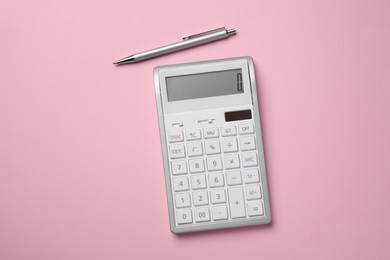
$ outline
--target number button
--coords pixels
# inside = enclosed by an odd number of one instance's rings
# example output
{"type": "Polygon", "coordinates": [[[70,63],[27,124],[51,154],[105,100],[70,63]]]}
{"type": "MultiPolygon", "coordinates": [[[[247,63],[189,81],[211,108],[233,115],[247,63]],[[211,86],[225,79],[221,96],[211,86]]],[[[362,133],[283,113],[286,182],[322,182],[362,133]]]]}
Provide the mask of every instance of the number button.
{"type": "Polygon", "coordinates": [[[213,174],[209,174],[209,186],[212,187],[220,187],[224,186],[224,182],[223,173],[217,173],[213,174]]]}
{"type": "Polygon", "coordinates": [[[230,169],[239,168],[240,166],[239,158],[237,154],[233,154],[235,155],[226,155],[224,158],[225,167],[226,169],[230,169]]]}
{"type": "Polygon", "coordinates": [[[189,190],[189,186],[188,179],[187,177],[175,177],[174,179],[173,177],[173,182],[174,190],[177,191],[184,191],[189,190]]]}
{"type": "Polygon", "coordinates": [[[206,188],[206,179],[205,175],[194,175],[196,176],[191,176],[191,186],[193,190],[206,188]]]}
{"type": "Polygon", "coordinates": [[[202,159],[191,159],[193,160],[189,160],[189,168],[191,173],[195,173],[204,172],[205,170],[204,160],[202,159]]]}
{"type": "Polygon", "coordinates": [[[207,155],[218,154],[221,152],[220,147],[220,145],[219,140],[210,140],[205,142],[205,151],[207,155]]]}
{"type": "Polygon", "coordinates": [[[177,223],[180,224],[187,224],[192,223],[192,213],[191,209],[181,209],[183,210],[178,210],[176,211],[177,215],[177,223]]]}
{"type": "Polygon", "coordinates": [[[174,132],[168,133],[168,142],[172,143],[175,142],[179,142],[184,140],[183,136],[183,132],[179,131],[181,132],[174,132]]]}
{"type": "Polygon", "coordinates": [[[206,205],[208,205],[208,195],[206,191],[202,191],[200,192],[194,192],[193,195],[193,202],[195,206],[206,205]]]}
{"type": "Polygon", "coordinates": [[[186,161],[182,160],[178,161],[174,161],[171,163],[172,167],[172,174],[174,175],[178,175],[187,173],[187,166],[186,161]]]}
{"type": "Polygon", "coordinates": [[[253,124],[242,124],[244,125],[239,125],[239,132],[241,135],[246,134],[250,134],[254,133],[254,128],[253,124]]]}
{"type": "Polygon", "coordinates": [[[240,171],[230,171],[232,172],[227,172],[226,175],[227,181],[227,185],[231,186],[232,185],[238,185],[242,184],[241,173],[240,171]]]}
{"type": "Polygon", "coordinates": [[[226,138],[224,139],[223,140],[223,152],[226,153],[233,152],[237,152],[238,150],[237,139],[235,138],[226,138]]]}
{"type": "Polygon", "coordinates": [[[241,137],[240,140],[240,148],[242,151],[253,150],[256,148],[255,141],[255,140],[254,136],[250,136],[246,137],[241,137]]]}
{"type": "Polygon", "coordinates": [[[219,137],[219,133],[218,128],[214,127],[215,128],[207,128],[203,130],[204,138],[206,139],[210,138],[214,138],[219,137]]]}
{"type": "Polygon", "coordinates": [[[179,193],[181,194],[176,194],[175,197],[176,208],[190,207],[191,206],[190,197],[189,193],[179,193]]]}
{"type": "Polygon", "coordinates": [[[257,160],[257,154],[254,152],[245,152],[247,153],[243,153],[242,156],[243,166],[245,167],[256,166],[258,165],[257,160]]]}
{"type": "Polygon", "coordinates": [[[210,192],[211,199],[211,203],[214,204],[222,203],[226,203],[226,197],[225,190],[223,189],[212,189],[210,192]]]}
{"type": "Polygon", "coordinates": [[[236,129],[237,128],[233,125],[229,125],[231,126],[225,126],[221,127],[221,134],[223,137],[230,136],[235,136],[237,134],[236,129]]]}
{"type": "Polygon", "coordinates": [[[245,188],[246,192],[246,199],[249,200],[261,199],[261,190],[259,185],[255,185],[253,186],[248,186],[245,188]]]}
{"type": "Polygon", "coordinates": [[[189,141],[193,140],[197,140],[201,139],[201,131],[199,129],[196,129],[192,130],[187,130],[186,133],[186,139],[189,141]]]}
{"type": "Polygon", "coordinates": [[[222,170],[222,161],[221,157],[210,157],[206,159],[207,161],[207,167],[208,171],[213,171],[222,170]]]}
{"type": "Polygon", "coordinates": [[[198,222],[205,222],[210,221],[210,215],[209,208],[205,207],[206,208],[196,208],[195,211],[195,221],[198,222]]]}
{"type": "Polygon", "coordinates": [[[199,156],[203,155],[202,143],[200,142],[191,142],[187,144],[187,150],[188,156],[192,157],[195,156],[199,156]]]}
{"type": "Polygon", "coordinates": [[[178,158],[183,158],[185,157],[185,153],[184,144],[178,144],[174,145],[170,145],[169,148],[170,157],[173,159],[178,158]]]}
{"type": "Polygon", "coordinates": [[[256,183],[260,181],[259,172],[259,170],[257,169],[247,169],[249,170],[244,170],[244,177],[245,183],[249,184],[250,183],[256,183]]]}
{"type": "Polygon", "coordinates": [[[227,211],[227,207],[225,206],[216,206],[212,208],[213,221],[214,220],[226,220],[228,218],[227,211]]]}

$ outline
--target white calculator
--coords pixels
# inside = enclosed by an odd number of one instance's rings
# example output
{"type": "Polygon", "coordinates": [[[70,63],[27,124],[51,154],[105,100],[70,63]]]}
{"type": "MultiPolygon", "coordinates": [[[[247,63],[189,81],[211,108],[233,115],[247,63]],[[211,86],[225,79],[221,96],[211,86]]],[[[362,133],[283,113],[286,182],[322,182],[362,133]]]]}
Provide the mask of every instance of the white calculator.
{"type": "Polygon", "coordinates": [[[253,61],[250,56],[226,59],[156,67],[154,70],[155,86],[162,150],[171,232],[178,233],[271,223],[271,216],[259,112],[253,61]]]}

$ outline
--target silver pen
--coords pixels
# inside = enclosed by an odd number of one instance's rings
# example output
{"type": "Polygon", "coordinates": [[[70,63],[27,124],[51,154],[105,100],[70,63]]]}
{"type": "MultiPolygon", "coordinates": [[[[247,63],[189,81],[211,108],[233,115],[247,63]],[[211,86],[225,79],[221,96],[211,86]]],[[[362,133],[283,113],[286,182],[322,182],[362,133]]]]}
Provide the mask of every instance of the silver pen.
{"type": "Polygon", "coordinates": [[[133,63],[144,60],[152,58],[166,54],[178,51],[196,46],[210,42],[218,40],[227,38],[231,35],[237,34],[235,29],[225,29],[225,27],[216,29],[182,38],[182,41],[161,47],[138,53],[128,56],[113,63],[119,65],[129,63],[133,63]]]}

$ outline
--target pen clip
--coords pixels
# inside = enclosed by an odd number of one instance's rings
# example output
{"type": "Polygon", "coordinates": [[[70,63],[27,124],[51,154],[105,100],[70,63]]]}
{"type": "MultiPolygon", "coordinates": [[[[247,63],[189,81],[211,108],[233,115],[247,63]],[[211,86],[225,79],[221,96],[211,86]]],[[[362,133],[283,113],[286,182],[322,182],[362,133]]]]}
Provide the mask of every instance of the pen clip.
{"type": "Polygon", "coordinates": [[[225,27],[220,27],[222,28],[219,28],[208,31],[196,34],[181,38],[184,40],[188,40],[194,38],[195,38],[206,35],[220,31],[226,31],[225,27]]]}

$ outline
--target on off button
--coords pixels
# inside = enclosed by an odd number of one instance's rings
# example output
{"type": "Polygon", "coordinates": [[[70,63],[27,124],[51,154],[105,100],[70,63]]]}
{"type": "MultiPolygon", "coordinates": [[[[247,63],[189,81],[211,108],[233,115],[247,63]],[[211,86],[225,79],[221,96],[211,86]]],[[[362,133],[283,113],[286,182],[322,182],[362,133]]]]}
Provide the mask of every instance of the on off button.
{"type": "Polygon", "coordinates": [[[181,131],[177,132],[172,132],[168,133],[168,142],[171,143],[176,142],[180,142],[184,140],[183,132],[181,131]]]}
{"type": "Polygon", "coordinates": [[[254,128],[253,124],[241,124],[243,125],[239,125],[239,133],[242,134],[249,134],[254,133],[254,128]]]}

